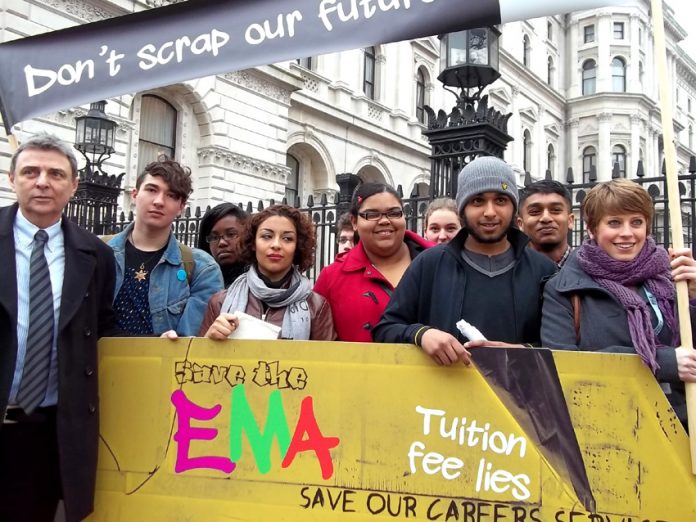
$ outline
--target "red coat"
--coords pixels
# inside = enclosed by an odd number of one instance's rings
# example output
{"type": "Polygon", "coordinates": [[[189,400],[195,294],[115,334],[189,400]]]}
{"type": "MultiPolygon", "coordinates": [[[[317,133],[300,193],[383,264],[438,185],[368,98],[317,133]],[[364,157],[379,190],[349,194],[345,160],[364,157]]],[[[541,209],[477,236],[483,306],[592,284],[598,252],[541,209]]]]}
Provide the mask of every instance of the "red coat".
{"type": "MultiPolygon", "coordinates": [[[[373,342],[371,330],[378,323],[394,289],[390,283],[371,263],[364,250],[361,241],[347,253],[338,257],[336,261],[322,270],[315,284],[314,291],[325,297],[331,307],[335,327],[339,341],[366,342],[373,342]]],[[[412,257],[434,244],[407,230],[404,238],[412,257]]]]}

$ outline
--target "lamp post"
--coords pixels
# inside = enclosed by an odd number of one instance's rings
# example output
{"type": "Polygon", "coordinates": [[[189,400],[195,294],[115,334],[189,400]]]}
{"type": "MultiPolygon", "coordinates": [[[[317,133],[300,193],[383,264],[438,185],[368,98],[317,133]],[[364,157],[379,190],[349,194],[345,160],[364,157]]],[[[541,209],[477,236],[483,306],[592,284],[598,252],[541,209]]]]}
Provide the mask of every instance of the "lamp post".
{"type": "Polygon", "coordinates": [[[107,117],[104,111],[107,102],[102,100],[91,104],[87,115],[76,117],[75,138],[74,148],[82,154],[86,161],[85,167],[79,171],[79,181],[77,190],[67,208],[67,216],[78,224],[97,234],[111,233],[116,219],[118,204],[117,200],[121,190],[120,186],[125,172],[117,176],[104,173],[101,164],[114,153],[115,130],[118,124],[107,117]]]}
{"type": "Polygon", "coordinates": [[[91,103],[88,114],[76,118],[75,148],[84,156],[86,163],[81,175],[84,171],[84,178],[89,179],[93,173],[93,167],[96,167],[97,173],[102,174],[101,168],[103,161],[109,158],[114,151],[114,137],[117,124],[106,116],[105,112],[106,100],[91,103]]]}
{"type": "Polygon", "coordinates": [[[449,114],[442,110],[436,115],[432,108],[425,106],[428,117],[428,129],[423,132],[431,144],[431,169],[430,196],[434,198],[443,196],[454,197],[457,189],[457,173],[476,156],[491,155],[502,158],[504,151],[512,137],[507,134],[507,122],[511,114],[504,115],[495,109],[488,107],[488,96],[481,96],[483,89],[499,78],[499,40],[501,33],[496,27],[490,26],[447,34],[440,36],[441,47],[440,58],[441,70],[438,80],[443,83],[445,89],[455,95],[456,103],[449,114]]]}

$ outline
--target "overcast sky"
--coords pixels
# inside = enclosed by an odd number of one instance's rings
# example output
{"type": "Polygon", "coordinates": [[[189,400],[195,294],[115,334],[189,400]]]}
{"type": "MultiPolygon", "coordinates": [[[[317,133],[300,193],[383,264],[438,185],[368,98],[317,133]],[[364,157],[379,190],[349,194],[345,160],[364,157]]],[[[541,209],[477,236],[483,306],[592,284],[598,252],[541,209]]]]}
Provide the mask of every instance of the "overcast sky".
{"type": "Polygon", "coordinates": [[[691,58],[696,61],[696,24],[693,23],[696,18],[696,0],[666,0],[669,5],[674,9],[677,21],[688,34],[687,38],[680,43],[681,48],[688,52],[691,58]]]}

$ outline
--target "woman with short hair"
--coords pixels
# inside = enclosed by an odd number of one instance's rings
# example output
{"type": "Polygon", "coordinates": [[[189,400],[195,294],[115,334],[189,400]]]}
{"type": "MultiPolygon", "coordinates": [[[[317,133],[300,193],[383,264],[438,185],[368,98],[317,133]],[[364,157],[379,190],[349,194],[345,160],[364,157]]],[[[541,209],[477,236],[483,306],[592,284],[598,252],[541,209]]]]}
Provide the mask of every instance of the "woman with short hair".
{"type": "MultiPolygon", "coordinates": [[[[573,253],[559,273],[547,283],[544,296],[541,335],[542,345],[554,349],[579,350],[638,354],[667,392],[667,396],[681,421],[687,421],[683,382],[696,382],[696,351],[680,347],[678,319],[676,315],[674,281],[687,281],[690,300],[696,299],[696,264],[689,249],[668,252],[657,244],[649,234],[654,211],[652,199],[645,189],[636,183],[625,179],[617,179],[596,185],[589,191],[582,204],[582,211],[590,237],[573,253]]],[[[693,325],[696,310],[692,305],[690,311],[693,325]]]]}
{"type": "Polygon", "coordinates": [[[236,252],[236,243],[249,215],[236,205],[229,203],[222,203],[212,208],[207,210],[201,220],[200,224],[197,244],[198,248],[210,254],[220,266],[223,276],[225,287],[229,286],[235,279],[245,271],[248,265],[238,259],[236,252]]]}

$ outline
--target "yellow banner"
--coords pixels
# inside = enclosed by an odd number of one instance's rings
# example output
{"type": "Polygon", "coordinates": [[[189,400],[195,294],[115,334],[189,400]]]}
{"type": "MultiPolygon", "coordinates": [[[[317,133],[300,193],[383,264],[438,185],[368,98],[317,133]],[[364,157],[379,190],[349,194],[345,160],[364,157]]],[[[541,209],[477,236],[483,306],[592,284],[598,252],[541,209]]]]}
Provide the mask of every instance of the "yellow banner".
{"type": "Polygon", "coordinates": [[[524,366],[528,354],[482,349],[476,367],[438,367],[415,346],[283,341],[231,341],[219,343],[197,338],[174,341],[159,339],[110,339],[100,342],[101,433],[96,508],[90,521],[188,521],[367,520],[380,519],[479,522],[679,522],[696,520],[696,478],[690,474],[688,439],[656,382],[637,357],[538,350],[548,356],[549,367],[524,366]],[[559,381],[560,403],[554,403],[554,380],[559,381]]]}

